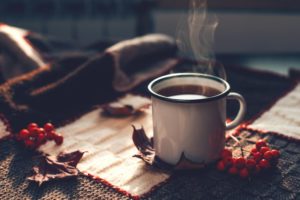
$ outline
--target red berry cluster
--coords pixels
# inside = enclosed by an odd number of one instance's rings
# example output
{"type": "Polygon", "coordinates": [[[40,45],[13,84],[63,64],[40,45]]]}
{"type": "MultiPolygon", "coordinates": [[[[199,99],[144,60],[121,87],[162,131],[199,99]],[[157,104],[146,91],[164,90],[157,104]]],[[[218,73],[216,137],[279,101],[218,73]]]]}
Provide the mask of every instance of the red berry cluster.
{"type": "Polygon", "coordinates": [[[265,170],[271,167],[271,166],[275,166],[277,162],[280,155],[279,151],[274,149],[270,149],[265,141],[260,139],[256,143],[255,147],[251,149],[250,155],[246,158],[242,157],[234,158],[232,156],[232,151],[228,150],[229,149],[224,149],[221,154],[221,160],[217,164],[217,169],[220,171],[228,171],[228,173],[234,175],[238,175],[242,178],[246,178],[252,175],[257,175],[260,171],[265,170]]]}
{"type": "Polygon", "coordinates": [[[63,136],[57,133],[56,134],[55,127],[50,123],[45,123],[43,127],[39,127],[38,124],[34,123],[29,123],[26,129],[22,129],[17,136],[18,141],[23,141],[25,147],[32,149],[35,149],[44,144],[48,141],[54,140],[57,145],[61,145],[63,142],[63,136]]]}

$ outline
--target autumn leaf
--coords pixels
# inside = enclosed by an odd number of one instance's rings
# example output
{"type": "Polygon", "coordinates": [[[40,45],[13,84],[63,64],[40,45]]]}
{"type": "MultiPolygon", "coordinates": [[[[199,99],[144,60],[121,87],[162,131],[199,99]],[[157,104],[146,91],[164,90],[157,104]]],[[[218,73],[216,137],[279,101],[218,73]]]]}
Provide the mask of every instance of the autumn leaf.
{"type": "Polygon", "coordinates": [[[132,140],[139,152],[138,154],[133,156],[142,159],[145,163],[149,165],[159,169],[168,171],[175,170],[197,169],[200,169],[205,167],[206,165],[203,163],[198,163],[191,161],[187,159],[183,152],[180,159],[176,165],[172,165],[167,163],[163,161],[157,156],[155,156],[155,150],[153,146],[153,138],[149,139],[146,134],[143,128],[138,129],[134,126],[132,126],[133,128],[132,140]]]}
{"type": "Polygon", "coordinates": [[[50,156],[42,156],[39,165],[33,167],[33,175],[27,178],[28,180],[36,182],[40,185],[45,182],[49,181],[53,179],[60,179],[77,176],[79,172],[77,168],[76,167],[78,163],[82,157],[84,153],[85,152],[77,151],[73,151],[75,152],[67,153],[61,153],[57,156],[56,157],[50,156]]]}
{"type": "Polygon", "coordinates": [[[141,153],[145,155],[151,155],[155,153],[153,146],[153,144],[152,140],[148,138],[143,128],[143,127],[139,129],[138,130],[135,126],[131,126],[133,127],[133,133],[132,138],[135,145],[140,152],[141,153]]]}
{"type": "Polygon", "coordinates": [[[134,114],[135,111],[131,105],[117,105],[107,104],[109,105],[105,105],[102,107],[104,115],[114,116],[118,117],[127,116],[134,114]]]}
{"type": "Polygon", "coordinates": [[[147,98],[141,96],[133,95],[127,95],[122,98],[108,104],[102,106],[102,113],[108,116],[117,117],[124,117],[128,116],[133,115],[140,112],[144,109],[148,108],[150,105],[150,100],[147,98]]]}
{"type": "Polygon", "coordinates": [[[154,160],[155,153],[153,147],[152,141],[148,138],[144,131],[143,127],[139,129],[132,125],[133,129],[132,139],[134,144],[138,150],[139,152],[139,154],[133,156],[139,158],[145,161],[147,164],[152,165],[154,160]]]}

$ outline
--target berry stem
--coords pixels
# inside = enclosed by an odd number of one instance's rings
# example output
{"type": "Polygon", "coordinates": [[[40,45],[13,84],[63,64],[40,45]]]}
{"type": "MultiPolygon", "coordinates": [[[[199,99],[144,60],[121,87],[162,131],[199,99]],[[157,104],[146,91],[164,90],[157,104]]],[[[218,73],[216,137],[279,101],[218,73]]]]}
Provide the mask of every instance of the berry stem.
{"type": "Polygon", "coordinates": [[[244,151],[242,146],[240,142],[236,137],[231,134],[230,133],[230,137],[235,141],[236,141],[236,142],[240,148],[241,150],[242,157],[244,157],[244,151]]]}
{"type": "Polygon", "coordinates": [[[234,136],[231,134],[229,136],[240,145],[240,143],[238,139],[234,136]]]}
{"type": "Polygon", "coordinates": [[[242,157],[246,157],[244,156],[244,152],[243,148],[240,143],[239,143],[242,156],[242,157]]]}

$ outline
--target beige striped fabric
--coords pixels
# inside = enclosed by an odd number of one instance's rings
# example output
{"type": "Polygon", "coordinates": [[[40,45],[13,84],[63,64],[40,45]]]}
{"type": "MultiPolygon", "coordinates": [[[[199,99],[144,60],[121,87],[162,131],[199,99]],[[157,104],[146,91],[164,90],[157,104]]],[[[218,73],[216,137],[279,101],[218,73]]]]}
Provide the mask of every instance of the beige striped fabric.
{"type": "Polygon", "coordinates": [[[7,125],[4,121],[0,119],[0,139],[1,139],[9,135],[10,134],[8,130],[7,132],[7,125]]]}
{"type": "Polygon", "coordinates": [[[258,129],[268,131],[275,132],[291,138],[300,139],[300,83],[294,89],[275,103],[274,106],[264,113],[256,120],[255,120],[253,124],[249,125],[250,128],[258,129]]]}
{"type": "MultiPolygon", "coordinates": [[[[136,154],[137,150],[133,144],[132,139],[132,125],[139,127],[143,126],[146,132],[151,135],[152,131],[151,109],[147,108],[141,113],[127,117],[119,118],[115,118],[101,115],[101,107],[83,115],[83,116],[77,120],[57,130],[64,136],[64,141],[62,145],[58,146],[53,142],[49,142],[39,148],[40,151],[52,155],[56,155],[60,152],[64,151],[69,152],[77,150],[86,151],[86,153],[78,166],[79,170],[97,176],[122,189],[134,195],[141,195],[147,192],[154,186],[166,180],[170,176],[167,173],[148,168],[142,160],[131,156],[136,154]]],[[[128,95],[118,101],[124,104],[130,104],[136,107],[146,103],[150,103],[149,99],[144,97],[133,95],[128,95]]]]}

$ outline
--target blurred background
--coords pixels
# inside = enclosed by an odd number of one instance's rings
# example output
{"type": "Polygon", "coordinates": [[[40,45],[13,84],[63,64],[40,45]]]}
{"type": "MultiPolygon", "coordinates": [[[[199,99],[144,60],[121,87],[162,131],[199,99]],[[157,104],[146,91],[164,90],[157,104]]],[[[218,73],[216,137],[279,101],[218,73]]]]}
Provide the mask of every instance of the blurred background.
{"type": "MultiPolygon", "coordinates": [[[[1,0],[0,7],[0,22],[28,29],[52,37],[71,42],[75,40],[77,45],[88,45],[98,40],[113,39],[125,39],[148,33],[157,32],[175,36],[178,21],[186,12],[188,8],[188,0],[1,0]]],[[[215,34],[214,50],[218,59],[224,62],[245,66],[276,71],[287,75],[289,67],[300,68],[300,1],[290,0],[208,0],[208,11],[217,15],[220,22],[215,34]]]]}

